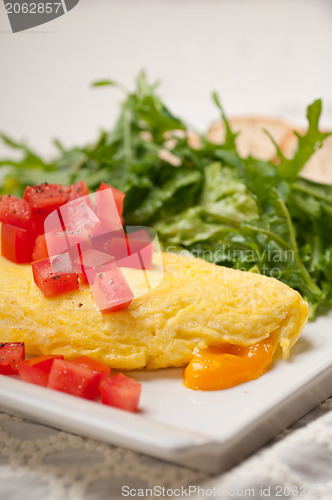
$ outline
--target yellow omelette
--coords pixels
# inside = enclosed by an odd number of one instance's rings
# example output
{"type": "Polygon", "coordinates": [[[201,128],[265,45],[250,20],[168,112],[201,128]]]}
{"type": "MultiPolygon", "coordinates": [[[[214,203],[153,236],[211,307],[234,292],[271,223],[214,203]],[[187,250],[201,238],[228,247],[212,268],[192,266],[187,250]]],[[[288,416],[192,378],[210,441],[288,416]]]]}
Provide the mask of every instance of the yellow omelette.
{"type": "Polygon", "coordinates": [[[281,348],[284,358],[288,357],[290,349],[298,339],[308,316],[308,306],[299,293],[277,280],[253,273],[239,271],[207,263],[203,260],[167,253],[156,256],[151,270],[146,271],[151,287],[145,289],[141,271],[126,269],[125,274],[136,295],[128,309],[104,315],[97,309],[91,296],[89,285],[82,286],[79,290],[51,299],[45,298],[33,280],[31,265],[17,265],[0,256],[0,338],[2,342],[20,341],[25,342],[26,352],[32,355],[53,354],[63,354],[69,360],[85,354],[111,367],[123,370],[143,368],[155,369],[164,367],[184,365],[191,361],[195,347],[221,346],[228,344],[239,346],[251,346],[272,336],[281,348]],[[162,263],[163,259],[164,275],[163,280],[161,273],[162,263]]]}

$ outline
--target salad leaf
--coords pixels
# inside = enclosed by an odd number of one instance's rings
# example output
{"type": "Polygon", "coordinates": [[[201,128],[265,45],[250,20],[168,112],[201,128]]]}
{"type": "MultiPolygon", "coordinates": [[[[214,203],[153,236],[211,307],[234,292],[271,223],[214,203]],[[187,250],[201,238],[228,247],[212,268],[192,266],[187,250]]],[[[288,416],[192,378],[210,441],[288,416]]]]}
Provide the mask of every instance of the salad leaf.
{"type": "Polygon", "coordinates": [[[4,134],[0,134],[0,140],[15,153],[15,158],[8,157],[0,160],[0,193],[22,195],[26,185],[44,182],[65,184],[84,179],[91,190],[95,190],[103,180],[126,193],[124,211],[126,224],[151,225],[157,230],[165,250],[185,250],[212,263],[264,274],[279,279],[300,292],[309,302],[313,318],[318,308],[323,312],[332,305],[332,186],[316,183],[300,177],[301,170],[311,156],[331,133],[320,131],[319,120],[322,108],[321,100],[314,101],[307,109],[308,129],[303,135],[296,133],[299,145],[292,158],[286,158],[276,143],[277,158],[270,161],[263,161],[253,156],[241,157],[236,148],[237,133],[233,132],[218,95],[212,95],[225,127],[225,141],[219,145],[211,143],[205,135],[195,132],[195,142],[191,141],[188,125],[169,110],[157,93],[158,84],[149,82],[143,70],[137,77],[135,91],[129,91],[113,80],[100,80],[92,85],[97,88],[119,88],[126,93],[118,119],[110,130],[102,131],[94,142],[78,147],[66,148],[58,141],[54,141],[59,154],[50,160],[44,159],[22,142],[16,141],[4,134]]]}

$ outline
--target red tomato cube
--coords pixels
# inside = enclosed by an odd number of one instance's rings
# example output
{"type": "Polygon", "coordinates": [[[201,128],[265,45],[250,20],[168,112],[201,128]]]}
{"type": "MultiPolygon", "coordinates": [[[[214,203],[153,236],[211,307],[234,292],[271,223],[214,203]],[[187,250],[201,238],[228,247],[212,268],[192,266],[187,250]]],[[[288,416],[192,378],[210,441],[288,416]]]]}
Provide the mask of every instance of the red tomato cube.
{"type": "Polygon", "coordinates": [[[90,194],[88,187],[85,182],[86,181],[82,180],[70,186],[69,200],[67,201],[71,201],[80,197],[87,196],[90,194]]]}
{"type": "Polygon", "coordinates": [[[53,363],[49,376],[47,387],[56,390],[91,400],[95,398],[98,394],[98,390],[101,378],[101,373],[68,361],[56,359],[53,363]]]}
{"type": "Polygon", "coordinates": [[[18,198],[9,195],[5,195],[0,197],[0,222],[5,223],[24,229],[31,229],[32,225],[32,209],[28,202],[22,199],[18,198]]]}
{"type": "Polygon", "coordinates": [[[85,251],[81,256],[81,262],[83,267],[89,269],[95,269],[99,271],[102,271],[105,265],[109,264],[114,262],[114,257],[92,248],[85,251]]]}
{"type": "Polygon", "coordinates": [[[73,258],[78,257],[79,253],[77,246],[82,240],[80,236],[73,232],[67,231],[59,231],[57,232],[49,232],[45,233],[45,238],[47,250],[50,256],[58,255],[65,252],[71,252],[73,258]]]}
{"type": "Polygon", "coordinates": [[[71,362],[73,363],[85,367],[95,372],[97,372],[101,374],[101,378],[100,383],[101,384],[106,381],[109,377],[110,375],[111,369],[103,364],[87,356],[83,356],[81,357],[76,359],[71,362]]]}
{"type": "Polygon", "coordinates": [[[27,186],[24,193],[23,198],[31,205],[34,210],[44,210],[49,213],[57,209],[69,200],[70,186],[64,186],[60,184],[53,184],[43,183],[39,185],[27,186]]]}
{"type": "Polygon", "coordinates": [[[51,261],[49,258],[34,262],[33,261],[32,266],[33,275],[35,283],[46,297],[50,298],[78,289],[78,278],[76,273],[71,269],[71,272],[66,272],[64,273],[54,270],[51,261]]]}
{"type": "Polygon", "coordinates": [[[117,210],[121,218],[123,215],[123,209],[124,205],[125,193],[103,182],[102,182],[99,189],[98,188],[97,192],[100,191],[110,189],[113,195],[113,199],[114,199],[117,210]]]}
{"type": "Polygon", "coordinates": [[[91,286],[91,292],[94,300],[97,306],[103,314],[118,311],[127,308],[135,297],[121,270],[114,268],[114,269],[99,273],[97,272],[94,283],[91,286]]]}
{"type": "Polygon", "coordinates": [[[152,260],[153,256],[154,248],[153,242],[150,242],[142,240],[132,238],[132,235],[128,235],[128,240],[130,255],[138,255],[140,260],[141,268],[146,269],[150,269],[152,265],[152,260]]]}
{"type": "Polygon", "coordinates": [[[21,264],[22,263],[29,263],[32,261],[32,257],[36,236],[34,232],[30,230],[24,229],[8,224],[2,223],[1,226],[1,254],[9,260],[15,263],[21,264]]]}
{"type": "Polygon", "coordinates": [[[91,202],[89,197],[85,197],[70,202],[60,208],[60,211],[64,227],[67,235],[73,234],[78,238],[78,242],[86,240],[98,234],[102,234],[106,231],[102,226],[101,222],[91,207],[91,202]]]}
{"type": "Polygon", "coordinates": [[[112,240],[115,238],[119,238],[121,239],[125,237],[125,233],[123,229],[116,231],[108,231],[104,234],[95,236],[89,241],[89,245],[85,242],[81,244],[82,254],[87,248],[92,248],[99,251],[112,256],[111,250],[112,240]]]}
{"type": "Polygon", "coordinates": [[[123,223],[121,216],[123,209],[123,201],[120,207],[121,213],[119,213],[119,209],[116,200],[116,192],[121,193],[120,191],[114,190],[114,188],[108,187],[101,190],[97,190],[95,194],[95,212],[102,222],[105,228],[104,232],[114,231],[122,229],[123,223]]]}
{"type": "Polygon", "coordinates": [[[8,375],[17,374],[17,365],[25,359],[25,347],[24,343],[16,342],[10,343],[0,343],[0,374],[8,375]]]}
{"type": "Polygon", "coordinates": [[[59,184],[49,184],[45,183],[33,186],[27,186],[24,193],[24,200],[28,202],[31,205],[33,213],[33,218],[36,230],[40,234],[47,232],[44,228],[45,219],[54,211],[55,211],[65,204],[70,201],[89,194],[89,190],[84,181],[81,181],[75,184],[66,186],[59,184]]]}
{"type": "Polygon", "coordinates": [[[144,264],[142,260],[140,258],[138,253],[131,255],[122,259],[117,260],[115,265],[119,268],[129,268],[141,270],[144,268],[144,264]]]}
{"type": "Polygon", "coordinates": [[[136,239],[134,233],[128,235],[123,234],[122,237],[116,237],[112,238],[109,249],[110,254],[114,256],[116,260],[116,265],[119,267],[128,267],[140,269],[151,269],[154,247],[152,242],[136,239]],[[132,236],[134,234],[134,239],[132,236]]]}
{"type": "Polygon", "coordinates": [[[43,259],[48,258],[49,255],[46,242],[45,235],[46,234],[40,234],[42,235],[38,235],[35,241],[34,248],[32,256],[32,261],[42,260],[43,259]]]}
{"type": "Polygon", "coordinates": [[[43,232],[46,233],[59,233],[64,231],[63,223],[62,223],[60,211],[61,210],[57,209],[48,214],[44,221],[44,225],[43,232]]]}
{"type": "Polygon", "coordinates": [[[108,405],[132,412],[136,412],[138,408],[142,387],[140,383],[120,373],[115,375],[102,384],[100,389],[101,391],[101,403],[108,405]]]}
{"type": "Polygon", "coordinates": [[[31,205],[33,212],[33,220],[38,234],[44,234],[44,224],[45,220],[52,212],[57,210],[61,206],[68,201],[70,188],[69,186],[64,186],[60,184],[51,184],[43,183],[43,184],[32,186],[27,186],[24,193],[23,198],[31,205]]]}
{"type": "Polygon", "coordinates": [[[36,357],[23,361],[17,365],[17,369],[21,379],[24,381],[38,385],[46,387],[47,386],[49,374],[52,366],[55,359],[64,359],[64,356],[50,355],[45,355],[36,357]]]}
{"type": "Polygon", "coordinates": [[[153,239],[145,229],[142,229],[135,231],[128,234],[128,238],[132,240],[136,240],[145,241],[150,243],[153,239]]]}
{"type": "Polygon", "coordinates": [[[85,282],[93,283],[97,272],[103,272],[111,269],[115,267],[114,262],[114,257],[99,251],[92,248],[89,248],[82,253],[79,257],[74,260],[74,265],[76,272],[81,272],[84,276],[85,282]]]}
{"type": "Polygon", "coordinates": [[[127,236],[123,231],[123,234],[112,238],[110,245],[110,249],[109,250],[111,255],[115,257],[116,261],[119,260],[123,259],[129,256],[130,254],[127,236]]]}

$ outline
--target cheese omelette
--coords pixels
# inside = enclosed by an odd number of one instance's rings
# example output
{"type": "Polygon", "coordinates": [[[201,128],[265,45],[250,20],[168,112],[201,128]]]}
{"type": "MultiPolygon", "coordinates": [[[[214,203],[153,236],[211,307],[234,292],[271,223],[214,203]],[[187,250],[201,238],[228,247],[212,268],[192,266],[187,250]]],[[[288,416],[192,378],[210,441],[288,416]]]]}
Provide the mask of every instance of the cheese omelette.
{"type": "MultiPolygon", "coordinates": [[[[297,341],[308,316],[308,306],[298,293],[286,285],[272,278],[213,265],[199,259],[165,253],[158,256],[164,263],[164,277],[158,286],[149,290],[134,299],[128,309],[103,315],[95,306],[88,286],[82,286],[79,290],[51,299],[46,299],[34,282],[30,265],[17,265],[0,256],[0,338],[2,342],[23,341],[30,355],[63,354],[68,359],[86,355],[114,368],[125,370],[144,368],[154,369],[187,364],[191,360],[195,346],[203,348],[213,345],[218,346],[228,343],[243,346],[249,346],[274,335],[280,346],[284,357],[288,357],[290,348],[297,341]]],[[[136,283],[139,289],[139,271],[130,268],[130,284],[136,283]]],[[[150,275],[153,282],[153,273],[157,273],[158,262],[154,262],[150,275]]]]}

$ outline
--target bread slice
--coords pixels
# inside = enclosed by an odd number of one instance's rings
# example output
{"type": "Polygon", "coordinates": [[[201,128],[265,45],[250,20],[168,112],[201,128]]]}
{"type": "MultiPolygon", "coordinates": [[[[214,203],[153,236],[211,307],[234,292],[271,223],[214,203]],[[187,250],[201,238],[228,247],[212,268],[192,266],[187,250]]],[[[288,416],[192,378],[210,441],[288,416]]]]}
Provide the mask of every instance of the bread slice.
{"type": "MultiPolygon", "coordinates": [[[[301,173],[301,176],[320,183],[332,184],[332,136],[329,136],[324,142],[322,147],[317,151],[313,155],[307,163],[301,173]]],[[[292,130],[283,140],[280,145],[280,147],[283,153],[287,158],[291,158],[297,148],[298,139],[292,130]]],[[[301,135],[306,132],[303,130],[297,130],[301,135]]]]}
{"type": "MultiPolygon", "coordinates": [[[[232,130],[239,133],[236,141],[239,152],[241,156],[246,157],[250,154],[262,160],[270,160],[274,158],[276,153],[275,147],[270,139],[263,130],[267,130],[276,142],[285,156],[291,158],[296,149],[298,140],[294,132],[295,127],[288,123],[281,120],[259,117],[248,116],[233,118],[229,120],[232,130]]],[[[323,146],[311,158],[305,166],[300,175],[317,182],[332,184],[332,136],[325,140],[323,146]]],[[[219,121],[212,124],[207,133],[207,139],[214,144],[222,144],[225,139],[226,130],[223,122],[219,121]]],[[[296,129],[301,134],[305,133],[305,129],[296,129]]]]}
{"type": "MultiPolygon", "coordinates": [[[[263,130],[267,130],[275,140],[278,145],[282,144],[293,130],[293,127],[289,124],[280,120],[263,117],[239,117],[230,119],[230,123],[231,127],[234,132],[240,132],[236,140],[238,150],[241,156],[246,157],[250,154],[262,160],[269,160],[275,157],[276,150],[271,140],[263,130]]],[[[214,144],[222,144],[225,139],[225,127],[223,122],[219,121],[211,125],[207,133],[207,139],[214,144]]]]}

